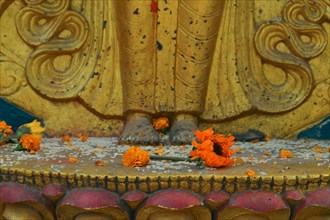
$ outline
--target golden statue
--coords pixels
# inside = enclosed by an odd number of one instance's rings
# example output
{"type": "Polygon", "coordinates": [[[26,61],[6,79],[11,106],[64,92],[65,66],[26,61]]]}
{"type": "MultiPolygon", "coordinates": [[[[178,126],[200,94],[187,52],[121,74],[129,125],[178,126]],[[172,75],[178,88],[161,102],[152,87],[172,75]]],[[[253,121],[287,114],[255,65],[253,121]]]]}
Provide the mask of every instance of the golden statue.
{"type": "Polygon", "coordinates": [[[246,1],[198,0],[142,0],[131,1],[43,0],[1,0],[0,4],[1,26],[1,81],[0,96],[45,120],[48,133],[57,135],[69,132],[83,132],[95,136],[118,134],[123,128],[122,120],[126,119],[120,141],[124,143],[157,144],[160,140],[151,125],[150,118],[165,115],[173,119],[169,138],[173,144],[189,143],[192,138],[194,129],[211,127],[223,133],[244,131],[250,128],[258,129],[273,137],[289,137],[329,116],[330,98],[328,37],[329,27],[329,3],[325,0],[316,1],[302,0],[265,1],[250,0],[246,1]],[[306,117],[306,111],[312,112],[306,117]]]}
{"type": "MultiPolygon", "coordinates": [[[[178,3],[178,23],[175,35],[176,39],[171,39],[172,33],[162,33],[172,40],[172,44],[176,44],[174,69],[175,105],[174,123],[171,128],[170,139],[173,144],[190,143],[197,128],[197,116],[203,112],[213,55],[225,1],[207,1],[183,0],[178,3]]],[[[121,1],[115,1],[116,5],[117,21],[119,32],[121,66],[122,78],[124,85],[124,109],[127,121],[120,142],[147,144],[159,144],[159,138],[151,123],[151,116],[155,111],[154,103],[155,89],[155,77],[159,74],[169,74],[165,71],[156,74],[157,56],[156,49],[162,50],[160,43],[157,39],[157,6],[153,7],[156,1],[121,1]]]]}

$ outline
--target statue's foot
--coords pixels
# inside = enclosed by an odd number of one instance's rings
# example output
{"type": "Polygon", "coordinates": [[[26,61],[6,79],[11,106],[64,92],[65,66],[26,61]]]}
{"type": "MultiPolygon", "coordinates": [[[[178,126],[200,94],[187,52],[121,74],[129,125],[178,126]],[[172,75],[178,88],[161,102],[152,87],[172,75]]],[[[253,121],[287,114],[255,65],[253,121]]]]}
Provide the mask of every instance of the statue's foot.
{"type": "Polygon", "coordinates": [[[170,141],[173,145],[190,144],[194,138],[195,137],[194,132],[198,129],[197,124],[197,118],[193,116],[189,115],[187,118],[187,115],[181,115],[176,118],[176,119],[170,131],[170,141]]]}
{"type": "Polygon", "coordinates": [[[126,144],[147,145],[158,145],[160,141],[159,138],[158,132],[154,130],[150,118],[147,114],[136,113],[127,116],[127,120],[123,131],[119,139],[118,144],[126,144]]]}

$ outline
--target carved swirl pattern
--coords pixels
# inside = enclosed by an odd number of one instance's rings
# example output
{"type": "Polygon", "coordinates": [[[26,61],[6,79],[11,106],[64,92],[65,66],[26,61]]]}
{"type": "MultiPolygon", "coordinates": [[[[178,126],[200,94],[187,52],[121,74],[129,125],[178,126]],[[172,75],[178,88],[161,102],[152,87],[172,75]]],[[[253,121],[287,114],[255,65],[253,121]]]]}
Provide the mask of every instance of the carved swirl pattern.
{"type": "Polygon", "coordinates": [[[27,83],[24,77],[24,68],[16,62],[1,53],[0,54],[0,60],[3,62],[0,62],[0,67],[1,71],[0,78],[0,95],[1,95],[5,96],[10,95],[18,91],[19,90],[21,86],[25,86],[27,83]]]}
{"type": "Polygon", "coordinates": [[[16,24],[18,32],[24,41],[35,48],[28,60],[26,66],[27,77],[32,87],[41,93],[51,98],[63,99],[75,97],[80,90],[81,90],[88,80],[88,76],[81,69],[86,58],[83,55],[82,51],[77,51],[82,48],[88,37],[88,24],[85,18],[81,15],[73,11],[69,10],[70,1],[66,0],[45,1],[41,0],[36,1],[26,0],[27,6],[21,9],[16,16],[16,24]]]}
{"type": "Polygon", "coordinates": [[[298,105],[309,95],[313,85],[313,78],[312,71],[309,65],[308,60],[321,54],[325,49],[327,45],[327,33],[321,24],[328,19],[326,17],[327,4],[323,1],[293,0],[287,3],[283,10],[283,21],[272,21],[261,25],[255,35],[255,47],[263,62],[268,63],[281,68],[286,74],[284,83],[273,85],[266,77],[262,70],[258,70],[261,74],[255,76],[257,81],[262,83],[252,88],[252,92],[258,98],[253,98],[254,104],[258,109],[270,112],[276,112],[290,110],[298,105]],[[286,49],[280,49],[282,43],[286,49]]]}

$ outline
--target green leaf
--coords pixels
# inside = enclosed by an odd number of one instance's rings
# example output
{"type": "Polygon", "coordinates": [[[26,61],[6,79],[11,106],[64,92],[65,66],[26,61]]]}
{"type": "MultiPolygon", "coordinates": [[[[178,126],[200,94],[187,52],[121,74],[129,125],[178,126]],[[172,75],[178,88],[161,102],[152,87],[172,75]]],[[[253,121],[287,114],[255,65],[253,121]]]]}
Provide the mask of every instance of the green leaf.
{"type": "Polygon", "coordinates": [[[5,138],[4,135],[4,131],[0,133],[0,143],[2,143],[3,142],[5,138]]]}
{"type": "Polygon", "coordinates": [[[23,125],[24,126],[20,126],[16,132],[16,136],[19,141],[21,137],[25,134],[31,134],[31,132],[30,128],[23,125]]]}
{"type": "Polygon", "coordinates": [[[24,149],[21,143],[20,144],[19,143],[13,151],[23,151],[24,149]]]}
{"type": "Polygon", "coordinates": [[[165,129],[160,130],[161,133],[166,134],[169,132],[169,128],[165,128],[165,129]]]}

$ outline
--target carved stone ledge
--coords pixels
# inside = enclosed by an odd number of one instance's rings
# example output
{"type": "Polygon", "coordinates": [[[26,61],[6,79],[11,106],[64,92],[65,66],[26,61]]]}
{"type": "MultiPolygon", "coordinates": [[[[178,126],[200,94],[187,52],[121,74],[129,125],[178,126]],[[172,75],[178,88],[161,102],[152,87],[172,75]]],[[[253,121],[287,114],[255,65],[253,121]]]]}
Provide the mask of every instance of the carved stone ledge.
{"type": "Polygon", "coordinates": [[[65,195],[60,201],[54,201],[54,206],[45,198],[50,196],[46,191],[51,189],[55,191],[62,188],[53,184],[47,185],[43,190],[16,183],[0,183],[0,213],[2,218],[9,219],[79,219],[95,219],[99,220],[108,219],[118,219],[122,220],[135,219],[184,219],[208,220],[215,219],[219,220],[226,219],[260,219],[289,220],[291,215],[293,220],[308,219],[313,216],[319,219],[327,219],[330,213],[329,195],[330,187],[325,187],[304,193],[295,191],[279,194],[259,190],[241,192],[230,195],[222,191],[214,191],[209,193],[204,196],[188,190],[176,189],[171,189],[161,190],[148,194],[138,191],[132,191],[125,194],[120,198],[118,194],[105,189],[89,187],[62,191],[65,195]],[[291,207],[286,203],[285,199],[291,199],[297,201],[291,207]],[[56,215],[55,215],[53,207],[56,207],[56,215]],[[131,205],[127,207],[124,202],[131,205]],[[304,202],[301,198],[305,198],[304,202]]]}

